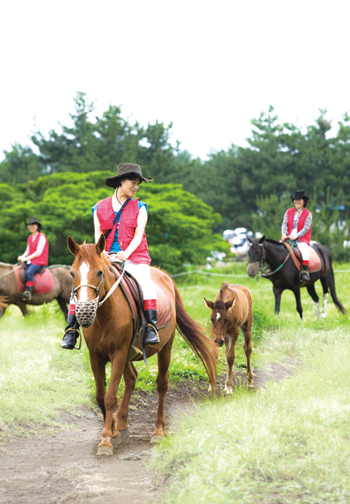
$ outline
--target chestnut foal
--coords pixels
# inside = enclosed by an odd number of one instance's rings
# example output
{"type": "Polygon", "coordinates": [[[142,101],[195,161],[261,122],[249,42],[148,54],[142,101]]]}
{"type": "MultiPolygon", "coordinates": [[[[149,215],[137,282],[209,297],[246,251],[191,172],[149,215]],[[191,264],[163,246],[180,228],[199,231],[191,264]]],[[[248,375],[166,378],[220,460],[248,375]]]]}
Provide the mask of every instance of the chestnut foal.
{"type": "Polygon", "coordinates": [[[218,347],[222,347],[224,343],[228,369],[224,392],[230,394],[232,393],[233,385],[233,367],[235,359],[235,347],[238,337],[240,328],[244,336],[244,343],[243,347],[245,351],[247,362],[247,377],[248,387],[253,387],[253,374],[251,368],[251,361],[252,346],[251,341],[253,317],[252,304],[252,297],[250,292],[246,287],[239,285],[230,285],[225,281],[215,298],[214,302],[204,299],[205,304],[211,311],[210,318],[212,323],[211,330],[211,338],[218,347]]]}

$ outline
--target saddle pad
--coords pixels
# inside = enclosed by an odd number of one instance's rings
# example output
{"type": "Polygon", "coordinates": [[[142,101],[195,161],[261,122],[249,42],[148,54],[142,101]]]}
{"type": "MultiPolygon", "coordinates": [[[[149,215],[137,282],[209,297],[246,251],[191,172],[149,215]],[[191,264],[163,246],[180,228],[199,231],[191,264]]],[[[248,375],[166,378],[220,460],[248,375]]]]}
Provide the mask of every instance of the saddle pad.
{"type": "MultiPolygon", "coordinates": [[[[310,273],[312,273],[320,271],[322,267],[321,259],[315,249],[308,245],[309,253],[309,263],[308,268],[310,273]]],[[[301,254],[299,249],[293,248],[291,256],[297,268],[301,271],[301,254]]],[[[289,243],[284,242],[284,244],[290,252],[291,246],[289,243]]]]}
{"type": "MultiPolygon", "coordinates": [[[[52,290],[54,284],[54,280],[52,274],[50,270],[45,268],[42,272],[35,275],[34,278],[34,285],[33,294],[42,295],[47,293],[52,290]]],[[[20,278],[20,270],[18,269],[14,271],[16,279],[18,292],[22,293],[24,290],[24,284],[20,278]]]]}
{"type": "MultiPolygon", "coordinates": [[[[169,301],[164,293],[157,284],[154,284],[157,294],[157,315],[158,319],[157,324],[157,328],[160,329],[168,325],[171,319],[171,306],[169,301]]],[[[136,300],[135,300],[127,283],[123,279],[122,281],[124,289],[125,289],[133,307],[136,319],[136,321],[138,320],[137,305],[136,300]]]]}

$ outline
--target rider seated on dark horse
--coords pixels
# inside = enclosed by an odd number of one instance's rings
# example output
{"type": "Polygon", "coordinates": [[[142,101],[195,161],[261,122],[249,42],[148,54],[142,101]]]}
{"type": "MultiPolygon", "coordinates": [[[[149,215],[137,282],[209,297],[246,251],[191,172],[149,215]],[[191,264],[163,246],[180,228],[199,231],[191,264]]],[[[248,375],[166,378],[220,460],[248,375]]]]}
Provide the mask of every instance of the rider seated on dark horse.
{"type": "MultiPolygon", "coordinates": [[[[143,177],[140,166],[136,164],[127,163],[118,165],[116,176],[108,177],[104,183],[115,190],[112,196],[100,201],[92,208],[94,219],[95,241],[97,243],[102,233],[106,236],[106,248],[104,252],[111,261],[118,260],[125,263],[125,270],[131,273],[138,281],[143,293],[143,309],[147,323],[144,338],[144,345],[158,344],[159,340],[156,326],[157,322],[156,289],[150,277],[150,267],[151,259],[149,255],[145,229],[148,217],[147,212],[147,205],[138,199],[133,199],[142,181],[150,182],[154,179],[147,177],[143,177]]],[[[60,347],[67,349],[74,349],[78,335],[78,326],[75,316],[70,310],[64,337],[60,347]]]]}
{"type": "Polygon", "coordinates": [[[294,204],[294,207],[287,210],[284,216],[281,229],[282,235],[281,242],[289,239],[295,242],[301,252],[302,258],[302,271],[300,277],[301,282],[305,282],[309,280],[309,273],[308,269],[309,259],[309,247],[311,239],[312,214],[306,207],[309,201],[309,198],[304,191],[296,191],[295,194],[291,198],[294,204]]]}
{"type": "Polygon", "coordinates": [[[40,272],[44,266],[47,266],[48,262],[48,257],[49,247],[47,238],[41,231],[41,223],[34,217],[30,217],[26,224],[30,233],[30,234],[27,240],[27,247],[23,255],[18,256],[18,261],[25,263],[27,267],[25,273],[25,289],[22,295],[22,300],[26,302],[31,301],[34,284],[34,275],[40,272]]]}

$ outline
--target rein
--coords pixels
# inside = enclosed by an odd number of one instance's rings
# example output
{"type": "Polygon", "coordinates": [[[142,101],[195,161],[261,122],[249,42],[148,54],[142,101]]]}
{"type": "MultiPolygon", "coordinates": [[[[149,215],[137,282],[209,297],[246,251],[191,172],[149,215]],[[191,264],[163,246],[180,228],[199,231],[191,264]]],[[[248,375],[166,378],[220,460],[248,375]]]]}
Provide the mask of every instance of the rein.
{"type": "MultiPolygon", "coordinates": [[[[295,244],[295,241],[292,241],[291,248],[288,254],[285,259],[281,265],[277,267],[277,269],[271,272],[262,273],[263,278],[264,277],[268,277],[272,275],[281,270],[289,258],[291,254],[295,244]]],[[[263,262],[267,261],[266,260],[266,252],[264,247],[261,243],[261,245],[263,248],[263,253],[261,258],[260,267],[262,267],[263,262]]]]}
{"type": "Polygon", "coordinates": [[[19,269],[22,265],[22,263],[18,264],[18,265],[14,267],[15,266],[12,266],[12,270],[4,275],[5,276],[0,277],[0,281],[1,280],[6,277],[13,273],[14,273],[15,270],[19,269]]]}

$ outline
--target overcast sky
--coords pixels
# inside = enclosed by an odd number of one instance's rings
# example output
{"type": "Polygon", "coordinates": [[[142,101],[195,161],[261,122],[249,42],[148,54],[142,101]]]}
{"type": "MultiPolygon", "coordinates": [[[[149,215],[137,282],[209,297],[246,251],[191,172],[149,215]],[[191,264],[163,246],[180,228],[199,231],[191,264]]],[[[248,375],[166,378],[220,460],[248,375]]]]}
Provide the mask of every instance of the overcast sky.
{"type": "Polygon", "coordinates": [[[74,112],[73,97],[77,91],[84,91],[95,103],[98,116],[111,105],[122,105],[122,114],[145,125],[158,119],[166,124],[173,122],[173,141],[180,140],[182,148],[203,159],[212,151],[227,149],[232,143],[244,146],[251,129],[250,120],[273,105],[280,120],[300,125],[312,124],[317,117],[319,108],[327,109],[333,128],[350,107],[349,62],[349,24],[350,4],[349,0],[251,0],[179,0],[175,1],[159,0],[59,0],[0,0],[0,67],[1,71],[0,116],[0,160],[13,143],[29,144],[28,137],[33,130],[59,129],[58,123],[69,125],[69,112],[74,112]]]}

